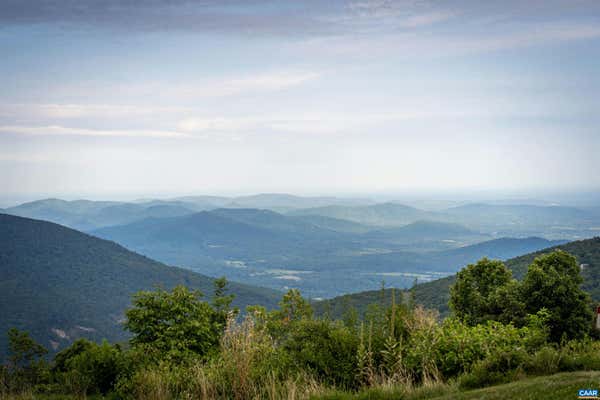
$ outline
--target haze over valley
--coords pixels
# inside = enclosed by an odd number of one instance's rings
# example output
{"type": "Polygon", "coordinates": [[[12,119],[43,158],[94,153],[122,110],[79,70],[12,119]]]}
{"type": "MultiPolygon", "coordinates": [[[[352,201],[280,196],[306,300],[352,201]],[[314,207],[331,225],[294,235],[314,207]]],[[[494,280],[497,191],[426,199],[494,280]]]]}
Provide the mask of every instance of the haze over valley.
{"type": "Polygon", "coordinates": [[[46,199],[22,204],[4,209],[6,213],[58,223],[117,243],[160,262],[185,268],[213,277],[224,276],[231,280],[283,291],[295,287],[311,298],[328,298],[351,292],[376,289],[383,284],[402,288],[453,274],[463,266],[484,257],[506,259],[566,242],[596,236],[600,218],[593,209],[559,205],[529,204],[468,203],[447,208],[427,210],[405,205],[397,201],[377,202],[367,198],[307,197],[284,194],[260,194],[241,197],[195,196],[167,199],[148,199],[132,202],[46,199]]]}

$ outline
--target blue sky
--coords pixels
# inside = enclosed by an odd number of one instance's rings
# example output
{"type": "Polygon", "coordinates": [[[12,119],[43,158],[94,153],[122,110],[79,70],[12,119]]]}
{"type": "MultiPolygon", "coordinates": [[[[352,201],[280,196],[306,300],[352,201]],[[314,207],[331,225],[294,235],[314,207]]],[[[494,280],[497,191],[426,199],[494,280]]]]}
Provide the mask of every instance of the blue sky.
{"type": "Polygon", "coordinates": [[[505,1],[501,2],[400,0],[314,1],[56,1],[7,0],[0,9],[0,180],[5,196],[141,196],[151,194],[286,192],[307,193],[364,193],[414,190],[563,189],[594,189],[600,187],[600,116],[600,2],[591,0],[505,1]]]}

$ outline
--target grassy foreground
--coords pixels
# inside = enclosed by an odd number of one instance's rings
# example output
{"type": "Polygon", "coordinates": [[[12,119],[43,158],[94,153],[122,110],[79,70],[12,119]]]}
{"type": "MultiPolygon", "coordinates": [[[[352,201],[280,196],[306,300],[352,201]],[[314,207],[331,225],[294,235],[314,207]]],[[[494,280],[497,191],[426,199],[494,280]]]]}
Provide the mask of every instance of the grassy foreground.
{"type": "Polygon", "coordinates": [[[427,399],[450,400],[504,400],[508,399],[515,400],[536,400],[542,398],[546,400],[558,400],[577,399],[578,390],[585,388],[600,388],[600,371],[579,371],[581,372],[563,373],[540,377],[530,378],[506,384],[468,391],[460,391],[454,387],[443,387],[421,388],[409,393],[399,390],[372,390],[354,395],[338,393],[312,398],[316,400],[340,400],[353,399],[358,400],[397,399],[408,400],[427,399]]]}
{"type": "MultiPolygon", "coordinates": [[[[373,389],[357,394],[351,394],[340,392],[321,396],[311,397],[312,400],[391,400],[395,399],[402,400],[416,400],[425,399],[448,400],[536,400],[542,398],[546,400],[566,400],[577,399],[578,390],[584,388],[600,388],[600,371],[579,371],[525,379],[510,383],[475,390],[461,391],[454,386],[448,386],[442,385],[416,389],[409,392],[399,389],[393,390],[373,389]]],[[[3,396],[0,392],[0,399],[5,400],[68,400],[75,399],[77,397],[49,395],[23,395],[15,396],[7,395],[3,396]]],[[[91,396],[86,399],[102,399],[102,397],[91,396]]]]}

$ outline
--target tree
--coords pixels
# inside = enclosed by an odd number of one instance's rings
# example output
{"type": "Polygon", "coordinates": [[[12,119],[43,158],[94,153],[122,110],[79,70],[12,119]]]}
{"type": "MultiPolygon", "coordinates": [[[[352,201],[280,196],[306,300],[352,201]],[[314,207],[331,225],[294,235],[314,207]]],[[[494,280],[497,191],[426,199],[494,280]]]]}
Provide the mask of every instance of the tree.
{"type": "Polygon", "coordinates": [[[9,350],[9,355],[8,359],[9,363],[8,375],[13,390],[19,391],[35,385],[38,381],[42,372],[47,367],[42,357],[48,353],[48,350],[31,338],[28,332],[19,330],[15,328],[11,328],[8,332],[9,350]]]}
{"type": "Polygon", "coordinates": [[[231,294],[230,295],[226,295],[228,282],[225,277],[220,277],[222,278],[215,279],[214,284],[215,289],[214,292],[214,296],[212,304],[215,311],[216,312],[217,322],[221,324],[224,328],[231,313],[234,316],[238,314],[239,310],[236,308],[232,309],[231,304],[235,296],[231,294]]]}
{"type": "Polygon", "coordinates": [[[134,334],[131,340],[133,346],[142,347],[158,357],[180,360],[193,355],[203,357],[214,351],[218,346],[219,340],[223,331],[223,326],[220,321],[220,315],[206,302],[199,299],[203,296],[199,290],[192,291],[183,286],[177,286],[170,292],[160,289],[153,291],[142,291],[134,295],[133,308],[126,311],[127,320],[124,326],[134,334]]]}
{"type": "Polygon", "coordinates": [[[289,322],[312,318],[313,312],[312,307],[309,302],[302,297],[298,289],[290,289],[287,293],[283,295],[282,299],[279,304],[280,308],[280,317],[285,322],[289,322]]]}
{"type": "Polygon", "coordinates": [[[593,318],[589,295],[580,288],[582,281],[578,264],[575,257],[561,250],[557,250],[551,253],[537,257],[530,266],[522,284],[522,294],[527,313],[533,314],[544,308],[548,311],[547,323],[549,328],[550,340],[557,342],[564,338],[579,338],[590,332],[593,318]]]}
{"type": "Polygon", "coordinates": [[[471,264],[464,268],[457,274],[456,282],[450,289],[450,306],[456,316],[469,325],[475,325],[483,323],[488,320],[496,320],[504,323],[515,322],[521,322],[524,316],[524,306],[519,297],[519,286],[517,281],[513,279],[511,271],[500,261],[483,258],[475,264],[471,264]]]}

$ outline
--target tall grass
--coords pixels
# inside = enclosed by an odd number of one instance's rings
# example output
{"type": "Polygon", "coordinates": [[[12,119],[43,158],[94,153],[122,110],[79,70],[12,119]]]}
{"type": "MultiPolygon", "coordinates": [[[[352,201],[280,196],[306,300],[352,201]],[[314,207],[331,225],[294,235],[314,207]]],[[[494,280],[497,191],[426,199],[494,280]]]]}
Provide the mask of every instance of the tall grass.
{"type": "Polygon", "coordinates": [[[274,341],[268,334],[264,326],[256,324],[256,319],[250,314],[240,324],[231,318],[221,341],[220,356],[207,362],[196,361],[185,367],[167,370],[168,366],[157,366],[144,370],[133,378],[135,387],[134,398],[143,400],[200,399],[234,399],[238,400],[255,399],[277,400],[281,399],[296,400],[307,399],[311,396],[325,393],[325,388],[315,379],[304,372],[285,377],[277,366],[278,356],[274,341]]]}

